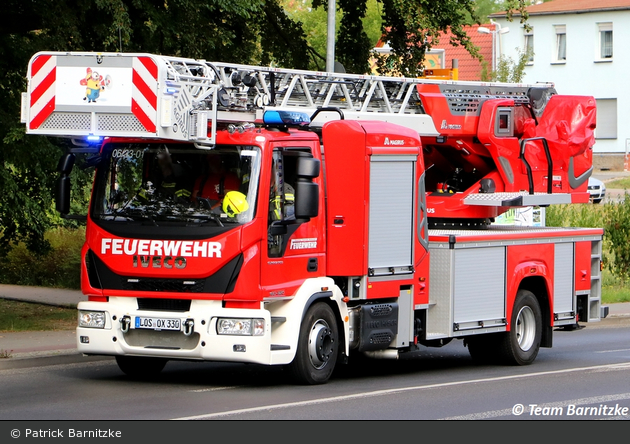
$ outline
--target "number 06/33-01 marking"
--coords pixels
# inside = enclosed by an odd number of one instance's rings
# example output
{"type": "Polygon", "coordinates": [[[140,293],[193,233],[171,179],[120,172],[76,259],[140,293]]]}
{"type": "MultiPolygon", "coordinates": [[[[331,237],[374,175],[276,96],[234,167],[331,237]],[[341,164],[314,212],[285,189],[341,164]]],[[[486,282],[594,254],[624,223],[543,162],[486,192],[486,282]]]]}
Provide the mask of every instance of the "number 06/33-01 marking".
{"type": "Polygon", "coordinates": [[[181,330],[181,319],[166,319],[162,318],[140,317],[135,317],[135,328],[138,329],[168,330],[181,330]]]}

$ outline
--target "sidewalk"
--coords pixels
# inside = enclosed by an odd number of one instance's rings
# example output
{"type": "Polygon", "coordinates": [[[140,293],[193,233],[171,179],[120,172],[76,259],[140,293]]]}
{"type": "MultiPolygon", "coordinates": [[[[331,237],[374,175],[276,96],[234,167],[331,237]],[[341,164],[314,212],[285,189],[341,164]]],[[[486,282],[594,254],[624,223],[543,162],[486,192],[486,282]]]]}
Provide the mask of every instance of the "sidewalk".
{"type": "Polygon", "coordinates": [[[604,182],[607,188],[606,191],[606,196],[603,202],[615,202],[621,200],[623,200],[625,195],[628,191],[623,189],[613,189],[608,187],[608,184],[613,181],[618,179],[622,179],[630,176],[630,172],[624,171],[597,171],[592,174],[592,176],[604,182]]]}
{"type": "MultiPolygon", "coordinates": [[[[79,355],[76,346],[76,335],[74,330],[61,330],[57,331],[9,332],[0,332],[0,368],[2,368],[2,362],[12,360],[46,356],[79,355]],[[6,354],[11,357],[3,359],[6,354]]],[[[76,308],[78,303],[88,299],[78,290],[73,290],[0,284],[0,298],[10,300],[71,308],[76,308]]]]}
{"type": "MultiPolygon", "coordinates": [[[[5,364],[9,361],[15,361],[29,358],[74,355],[79,356],[76,346],[76,336],[74,330],[59,331],[11,332],[0,332],[0,369],[7,368],[5,364]],[[11,357],[3,358],[4,354],[11,357]]],[[[0,298],[21,301],[43,304],[76,308],[79,301],[88,300],[80,291],[34,287],[7,285],[0,284],[0,298]]],[[[609,309],[609,315],[603,322],[609,319],[623,317],[630,317],[630,302],[626,303],[608,304],[609,309]]]]}
{"type": "Polygon", "coordinates": [[[54,288],[28,286],[10,285],[0,284],[0,298],[11,300],[40,303],[41,304],[58,306],[76,308],[78,303],[82,301],[87,301],[87,297],[79,290],[58,289],[54,288]]]}

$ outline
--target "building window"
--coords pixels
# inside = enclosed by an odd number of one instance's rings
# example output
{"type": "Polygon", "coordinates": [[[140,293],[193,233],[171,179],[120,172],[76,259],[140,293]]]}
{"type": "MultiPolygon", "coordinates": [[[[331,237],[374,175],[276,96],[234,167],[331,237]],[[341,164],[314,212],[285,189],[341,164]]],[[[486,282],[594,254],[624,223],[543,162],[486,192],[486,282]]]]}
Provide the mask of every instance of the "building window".
{"type": "Polygon", "coordinates": [[[529,31],[525,31],[524,38],[524,50],[527,55],[528,53],[527,64],[529,65],[533,64],[534,60],[534,40],[533,29],[529,31]]]}
{"type": "Polygon", "coordinates": [[[555,28],[556,39],[555,58],[556,56],[555,62],[566,62],[566,25],[556,25],[555,28]]]}
{"type": "Polygon", "coordinates": [[[596,102],[597,109],[596,113],[597,125],[595,132],[596,139],[617,139],[617,99],[597,99],[596,102]]]}
{"type": "Polygon", "coordinates": [[[599,37],[599,60],[612,60],[613,54],[613,34],[612,23],[598,23],[599,37]]]}

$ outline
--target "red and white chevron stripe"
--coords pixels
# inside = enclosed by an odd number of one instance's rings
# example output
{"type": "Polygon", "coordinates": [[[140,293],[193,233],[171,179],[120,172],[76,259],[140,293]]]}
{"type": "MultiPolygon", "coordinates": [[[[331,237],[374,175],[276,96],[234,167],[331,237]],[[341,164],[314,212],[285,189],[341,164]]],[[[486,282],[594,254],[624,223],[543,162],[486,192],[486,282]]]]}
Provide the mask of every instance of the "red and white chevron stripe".
{"type": "Polygon", "coordinates": [[[56,59],[58,57],[50,55],[40,55],[34,59],[31,65],[31,70],[30,115],[29,128],[33,130],[39,128],[44,121],[48,118],[55,108],[56,59]]]}
{"type": "Polygon", "coordinates": [[[149,57],[134,57],[132,64],[133,71],[132,82],[133,86],[132,91],[132,112],[145,128],[148,132],[156,132],[157,110],[157,97],[156,93],[157,89],[158,68],[155,62],[149,57]]]}

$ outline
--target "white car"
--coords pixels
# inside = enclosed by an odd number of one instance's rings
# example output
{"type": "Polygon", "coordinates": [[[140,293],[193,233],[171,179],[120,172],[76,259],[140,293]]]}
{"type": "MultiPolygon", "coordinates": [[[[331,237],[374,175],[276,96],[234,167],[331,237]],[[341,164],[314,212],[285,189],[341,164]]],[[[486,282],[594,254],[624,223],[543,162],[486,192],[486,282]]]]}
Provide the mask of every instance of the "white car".
{"type": "Polygon", "coordinates": [[[603,200],[605,196],[606,190],[605,184],[600,180],[590,176],[588,183],[588,190],[590,194],[590,199],[594,204],[599,203],[603,200]]]}

